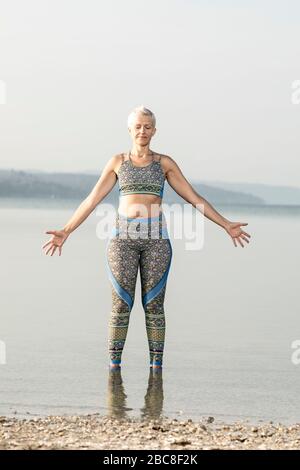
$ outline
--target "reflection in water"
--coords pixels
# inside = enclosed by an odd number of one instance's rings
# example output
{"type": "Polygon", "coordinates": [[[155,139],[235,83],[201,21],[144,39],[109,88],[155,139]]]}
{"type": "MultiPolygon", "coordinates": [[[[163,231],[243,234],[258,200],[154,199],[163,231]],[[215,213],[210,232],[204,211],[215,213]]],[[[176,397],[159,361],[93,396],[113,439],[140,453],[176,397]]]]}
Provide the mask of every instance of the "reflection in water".
{"type": "MultiPolygon", "coordinates": [[[[109,370],[107,405],[108,411],[107,415],[114,418],[123,419],[128,417],[126,412],[133,409],[126,406],[126,402],[127,396],[125,392],[121,372],[121,368],[113,368],[109,370]]],[[[161,416],[163,408],[163,388],[162,369],[150,368],[149,373],[148,385],[147,392],[144,398],[145,402],[144,406],[141,409],[141,419],[156,419],[161,416]]]]}
{"type": "Polygon", "coordinates": [[[126,418],[126,412],[129,408],[126,408],[126,400],[127,396],[124,389],[123,382],[121,375],[121,368],[113,368],[109,370],[108,385],[107,405],[108,411],[107,415],[116,418],[120,418],[122,419],[126,418]]]}
{"type": "Polygon", "coordinates": [[[144,406],[141,410],[141,419],[156,419],[160,417],[162,413],[163,407],[163,388],[162,369],[156,369],[150,368],[147,392],[144,398],[145,402],[144,406]]]}

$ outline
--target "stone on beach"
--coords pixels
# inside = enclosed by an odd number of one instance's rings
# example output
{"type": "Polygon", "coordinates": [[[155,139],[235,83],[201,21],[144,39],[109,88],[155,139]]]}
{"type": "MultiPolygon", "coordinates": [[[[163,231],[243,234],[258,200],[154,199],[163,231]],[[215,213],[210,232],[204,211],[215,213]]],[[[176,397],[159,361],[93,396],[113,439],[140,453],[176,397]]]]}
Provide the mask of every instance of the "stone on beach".
{"type": "Polygon", "coordinates": [[[129,449],[160,449],[164,450],[179,449],[300,449],[300,423],[288,426],[282,424],[262,423],[255,425],[243,422],[228,423],[218,422],[212,417],[205,418],[201,421],[197,422],[190,419],[180,420],[163,417],[158,419],[141,420],[137,419],[121,419],[108,416],[101,416],[97,413],[93,415],[61,416],[49,416],[40,418],[26,419],[9,418],[4,416],[0,416],[0,449],[129,449]]]}

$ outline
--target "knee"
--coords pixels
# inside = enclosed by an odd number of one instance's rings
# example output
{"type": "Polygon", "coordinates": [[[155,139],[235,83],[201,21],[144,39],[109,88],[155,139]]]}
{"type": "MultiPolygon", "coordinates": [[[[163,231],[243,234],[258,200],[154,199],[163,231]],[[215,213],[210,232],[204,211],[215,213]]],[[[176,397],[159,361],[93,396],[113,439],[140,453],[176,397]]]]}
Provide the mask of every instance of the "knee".
{"type": "Polygon", "coordinates": [[[116,295],[114,295],[112,299],[112,312],[115,314],[119,314],[126,313],[130,314],[130,313],[132,309],[132,305],[128,305],[128,303],[123,300],[123,299],[116,295]]]}
{"type": "Polygon", "coordinates": [[[156,315],[164,315],[164,309],[163,305],[156,305],[155,308],[147,306],[144,306],[144,311],[147,316],[156,315]]]}
{"type": "Polygon", "coordinates": [[[118,300],[114,300],[112,307],[112,309],[110,315],[110,325],[113,325],[122,326],[128,325],[131,311],[131,308],[124,302],[120,299],[118,300]]]}
{"type": "Polygon", "coordinates": [[[145,314],[146,326],[150,328],[155,328],[159,327],[160,328],[164,328],[166,325],[166,321],[165,314],[163,309],[159,310],[155,310],[148,308],[144,308],[145,314]]]}
{"type": "Polygon", "coordinates": [[[147,303],[143,305],[143,307],[145,314],[150,316],[153,315],[164,315],[164,300],[163,296],[157,296],[156,298],[147,303]]]}

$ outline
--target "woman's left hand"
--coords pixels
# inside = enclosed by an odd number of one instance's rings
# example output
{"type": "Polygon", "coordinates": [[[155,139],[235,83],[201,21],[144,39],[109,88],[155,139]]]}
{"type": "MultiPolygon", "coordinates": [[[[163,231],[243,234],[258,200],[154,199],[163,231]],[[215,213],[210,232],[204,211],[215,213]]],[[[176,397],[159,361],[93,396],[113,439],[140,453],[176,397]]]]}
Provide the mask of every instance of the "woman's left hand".
{"type": "Polygon", "coordinates": [[[231,237],[236,248],[237,246],[236,239],[243,248],[244,246],[241,240],[243,240],[249,243],[248,236],[250,239],[251,235],[241,229],[240,226],[244,226],[249,224],[248,223],[234,222],[229,222],[224,228],[231,237]]]}

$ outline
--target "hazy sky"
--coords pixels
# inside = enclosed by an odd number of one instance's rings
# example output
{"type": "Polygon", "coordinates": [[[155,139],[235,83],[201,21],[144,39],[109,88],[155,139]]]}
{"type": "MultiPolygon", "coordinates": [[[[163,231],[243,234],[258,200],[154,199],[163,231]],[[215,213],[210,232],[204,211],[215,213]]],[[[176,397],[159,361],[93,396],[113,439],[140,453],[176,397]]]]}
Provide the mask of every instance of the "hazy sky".
{"type": "Polygon", "coordinates": [[[157,132],[151,144],[153,150],[170,155],[177,161],[187,179],[242,181],[272,184],[299,185],[300,166],[299,149],[300,104],[291,104],[292,83],[300,78],[300,1],[186,0],[48,0],[0,0],[0,77],[3,96],[6,86],[6,98],[0,106],[0,168],[29,169],[72,172],[91,170],[101,171],[107,160],[116,153],[129,150],[131,142],[127,129],[127,116],[133,107],[143,104],[153,110],[157,118],[157,132]]]}

